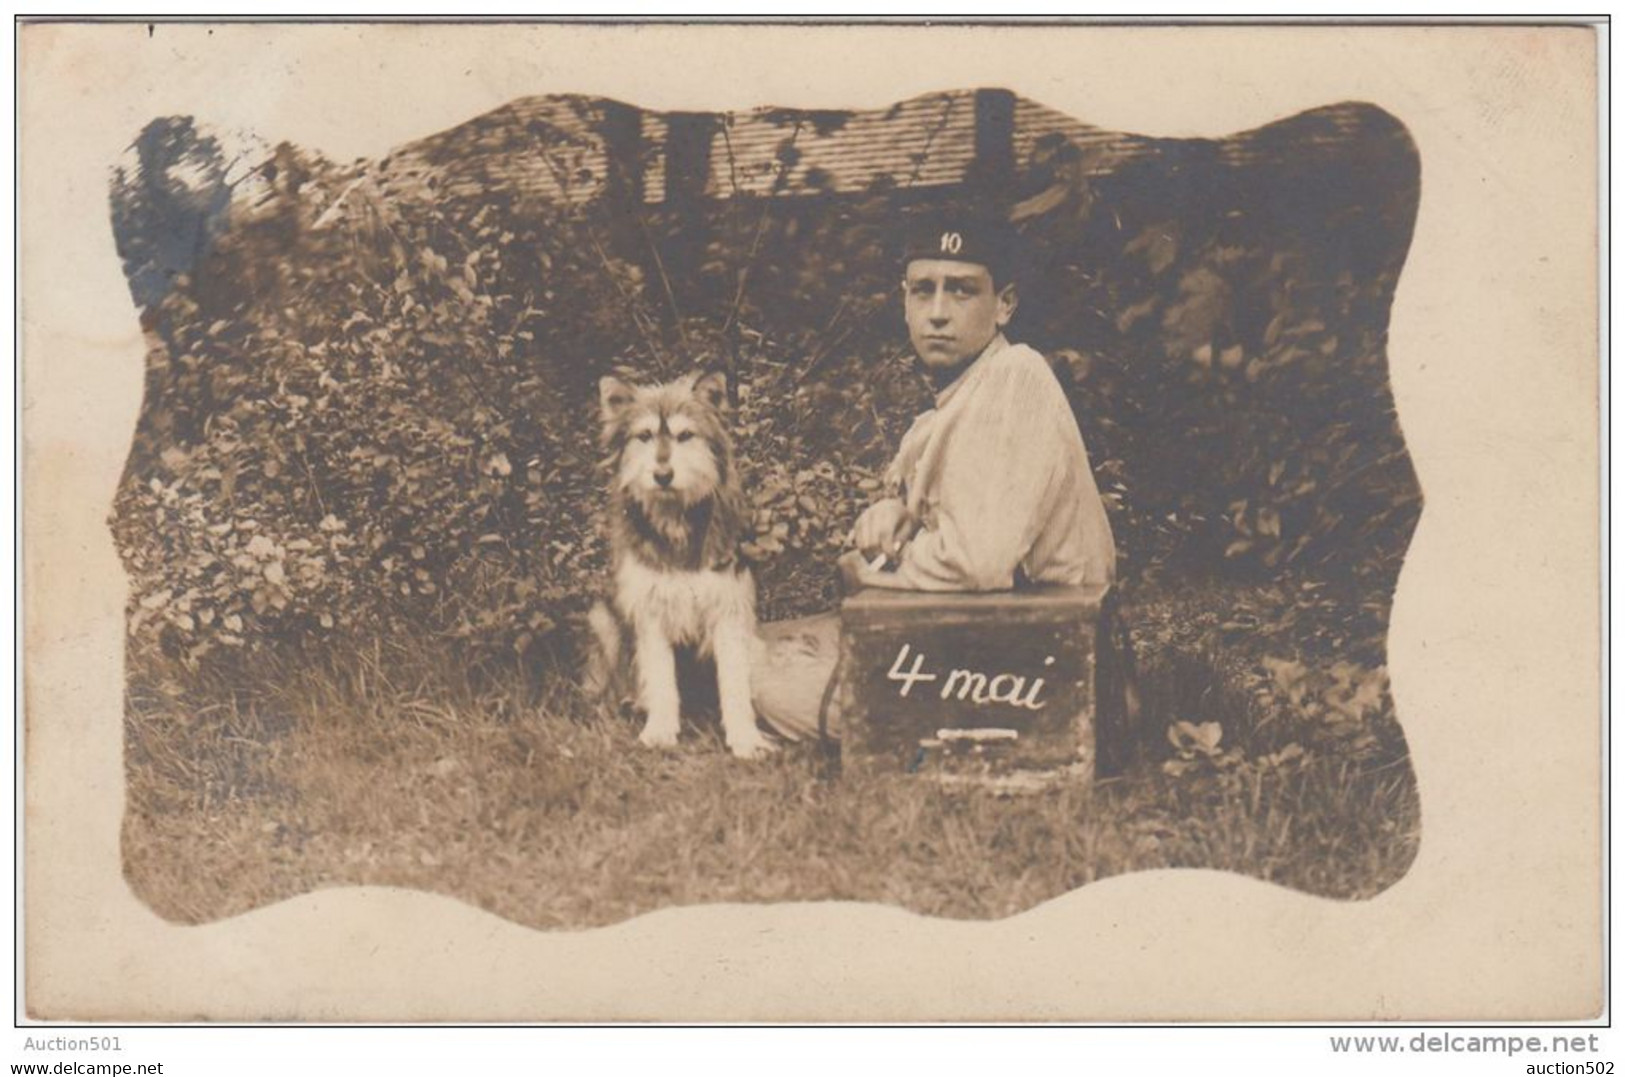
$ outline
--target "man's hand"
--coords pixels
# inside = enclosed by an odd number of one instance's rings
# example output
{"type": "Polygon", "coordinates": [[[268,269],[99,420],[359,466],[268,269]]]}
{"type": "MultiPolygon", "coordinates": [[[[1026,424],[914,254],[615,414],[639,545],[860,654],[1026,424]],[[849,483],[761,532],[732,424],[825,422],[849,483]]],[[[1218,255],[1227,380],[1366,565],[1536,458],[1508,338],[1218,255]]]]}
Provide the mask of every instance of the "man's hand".
{"type": "Polygon", "coordinates": [[[917,527],[917,523],[901,500],[896,498],[887,498],[872,505],[861,514],[853,529],[852,542],[866,563],[881,554],[894,560],[901,550],[902,545],[912,536],[917,527]]]}

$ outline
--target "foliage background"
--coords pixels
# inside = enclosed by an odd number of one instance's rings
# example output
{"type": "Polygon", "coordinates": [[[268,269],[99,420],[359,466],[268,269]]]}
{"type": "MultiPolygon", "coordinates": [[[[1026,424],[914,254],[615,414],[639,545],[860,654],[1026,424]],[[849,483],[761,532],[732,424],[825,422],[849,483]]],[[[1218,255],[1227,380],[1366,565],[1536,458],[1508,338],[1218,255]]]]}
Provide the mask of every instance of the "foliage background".
{"type": "MultiPolygon", "coordinates": [[[[111,523],[131,580],[129,662],[182,677],[249,667],[271,652],[318,654],[404,633],[439,639],[472,668],[521,669],[543,681],[571,668],[579,640],[576,616],[600,584],[604,562],[594,430],[597,378],[612,371],[647,380],[718,364],[735,380],[735,428],[755,512],[751,544],[766,619],[829,607],[833,558],[904,428],[929,399],[910,364],[897,306],[891,237],[900,217],[943,199],[986,196],[970,182],[950,190],[883,175],[864,192],[823,191],[816,171],[790,184],[804,130],[840,130],[849,114],[777,111],[776,179],[725,198],[636,208],[604,198],[540,198],[491,185],[446,183],[477,145],[455,132],[410,155],[340,165],[286,144],[242,169],[186,117],[154,120],[113,182],[112,223],[150,343],[145,403],[111,523]]],[[[1103,172],[1087,147],[1057,135],[1040,137],[997,193],[1034,247],[1014,334],[1046,352],[1071,397],[1110,513],[1140,659],[1154,671],[1196,656],[1265,701],[1228,742],[1258,753],[1315,744],[1395,758],[1404,753],[1382,672],[1388,607],[1421,499],[1393,409],[1385,353],[1388,314],[1415,216],[1419,163],[1401,125],[1377,109],[1351,104],[1304,114],[1249,134],[1241,161],[1220,142],[1135,140],[1137,153],[1103,172]]],[[[504,152],[542,161],[562,189],[597,183],[580,127],[536,121],[504,152]]],[[[1195,719],[1150,733],[1173,767],[1224,758],[1217,737],[1195,719]]],[[[571,98],[562,103],[591,129],[608,106],[571,98]]]]}

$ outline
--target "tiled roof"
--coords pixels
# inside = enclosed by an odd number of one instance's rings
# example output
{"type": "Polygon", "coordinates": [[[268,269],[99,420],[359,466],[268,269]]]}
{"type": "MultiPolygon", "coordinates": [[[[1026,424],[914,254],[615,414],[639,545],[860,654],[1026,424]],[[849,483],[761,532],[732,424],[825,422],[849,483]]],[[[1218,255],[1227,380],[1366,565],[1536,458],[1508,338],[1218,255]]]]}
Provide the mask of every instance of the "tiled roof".
{"type": "Polygon", "coordinates": [[[883,111],[811,114],[771,109],[725,116],[713,144],[708,194],[722,197],[732,193],[770,194],[781,180],[781,151],[793,161],[782,177],[783,189],[791,191],[860,191],[887,177],[903,187],[948,184],[961,180],[974,155],[975,123],[973,94],[947,93],[915,98],[883,111]]]}
{"type": "MultiPolygon", "coordinates": [[[[858,192],[882,182],[902,187],[930,187],[961,182],[973,161],[976,143],[975,91],[960,91],[916,97],[884,110],[829,112],[766,108],[708,118],[704,196],[725,197],[735,194],[858,192]]],[[[466,195],[501,189],[549,201],[583,202],[605,194],[611,158],[603,133],[608,110],[624,107],[577,95],[522,98],[457,127],[398,149],[386,162],[387,176],[429,179],[439,191],[466,195]]],[[[1014,98],[1011,150],[1017,168],[1060,138],[1083,150],[1085,169],[1094,174],[1110,173],[1135,160],[1156,157],[1184,143],[1212,145],[1220,162],[1239,168],[1303,153],[1306,145],[1329,150],[1355,145],[1374,126],[1389,136],[1403,138],[1403,128],[1370,106],[1351,104],[1319,109],[1223,140],[1156,140],[1102,130],[1031,100],[1014,98]]],[[[667,194],[667,151],[674,114],[626,112],[637,119],[637,159],[624,162],[631,176],[640,175],[644,202],[660,203],[667,194]]],[[[630,158],[634,152],[629,143],[616,151],[630,158]]]]}
{"type": "Polygon", "coordinates": [[[519,99],[458,126],[395,150],[387,160],[387,173],[433,177],[446,193],[473,194],[499,186],[551,201],[586,201],[604,193],[609,159],[599,129],[603,112],[601,102],[585,97],[546,96],[519,99]]]}

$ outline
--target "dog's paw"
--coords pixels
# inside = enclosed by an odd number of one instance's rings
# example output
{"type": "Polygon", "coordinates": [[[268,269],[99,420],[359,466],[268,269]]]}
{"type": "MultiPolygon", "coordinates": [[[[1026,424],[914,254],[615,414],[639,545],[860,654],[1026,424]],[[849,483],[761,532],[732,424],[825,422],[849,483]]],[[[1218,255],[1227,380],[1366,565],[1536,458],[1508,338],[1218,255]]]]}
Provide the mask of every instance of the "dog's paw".
{"type": "Polygon", "coordinates": [[[757,760],[771,755],[778,750],[775,743],[759,733],[750,736],[729,738],[728,743],[729,750],[737,758],[743,760],[757,760]]]}
{"type": "Polygon", "coordinates": [[[679,729],[675,726],[658,726],[651,724],[645,726],[639,737],[640,743],[647,747],[662,749],[673,748],[677,747],[679,729]]]}

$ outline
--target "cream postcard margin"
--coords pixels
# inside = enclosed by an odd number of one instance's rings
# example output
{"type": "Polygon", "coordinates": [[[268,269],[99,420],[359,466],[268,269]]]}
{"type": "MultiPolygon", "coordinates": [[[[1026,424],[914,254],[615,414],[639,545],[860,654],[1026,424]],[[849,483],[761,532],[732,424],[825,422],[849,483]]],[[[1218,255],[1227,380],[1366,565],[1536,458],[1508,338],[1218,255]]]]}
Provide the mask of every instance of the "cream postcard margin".
{"type": "Polygon", "coordinates": [[[1015,28],[331,25],[42,25],[21,29],[19,64],[26,724],[23,922],[28,1016],[93,1020],[708,1020],[1559,1019],[1595,1016],[1603,1006],[1600,672],[1596,37],[1588,28],[1216,27],[1015,28]],[[1408,125],[1423,163],[1420,216],[1393,310],[1389,355],[1400,416],[1427,501],[1394,604],[1389,672],[1423,796],[1422,851],[1407,878],[1371,902],[1332,902],[1226,873],[1166,870],[1109,879],[999,922],[944,922],[873,904],[829,903],[671,908],[605,929],[560,934],[532,931],[442,896],[379,888],[325,890],[207,926],[172,926],[134,899],[121,878],[123,577],[106,521],[141,401],[144,346],[109,226],[108,170],[149,119],[175,113],[351,160],[438,131],[524,95],[568,92],[610,96],[653,109],[875,108],[934,89],[1006,87],[1103,128],[1157,136],[1226,136],[1318,105],[1364,99],[1408,125]]]}

